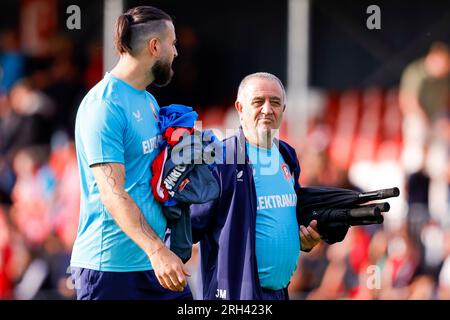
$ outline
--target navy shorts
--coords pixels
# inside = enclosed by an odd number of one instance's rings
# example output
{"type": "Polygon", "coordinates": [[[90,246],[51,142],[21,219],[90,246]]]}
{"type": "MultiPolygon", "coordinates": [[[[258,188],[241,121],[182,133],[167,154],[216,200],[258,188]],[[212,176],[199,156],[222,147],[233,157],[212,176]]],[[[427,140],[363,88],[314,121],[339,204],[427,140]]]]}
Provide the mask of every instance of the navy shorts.
{"type": "Polygon", "coordinates": [[[287,288],[285,288],[277,290],[272,290],[264,288],[262,288],[262,300],[289,300],[289,297],[287,288]]]}
{"type": "Polygon", "coordinates": [[[72,279],[78,300],[193,300],[193,296],[188,285],[183,292],[176,292],[163,288],[159,283],[153,270],[132,272],[105,272],[82,268],[71,267],[72,279]]]}

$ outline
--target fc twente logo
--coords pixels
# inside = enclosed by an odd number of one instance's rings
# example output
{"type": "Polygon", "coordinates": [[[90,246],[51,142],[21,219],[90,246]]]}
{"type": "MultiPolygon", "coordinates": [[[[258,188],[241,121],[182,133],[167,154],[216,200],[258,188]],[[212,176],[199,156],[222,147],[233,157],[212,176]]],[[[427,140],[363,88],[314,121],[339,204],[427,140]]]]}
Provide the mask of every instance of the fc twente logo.
{"type": "Polygon", "coordinates": [[[153,115],[155,119],[155,120],[159,121],[159,119],[158,114],[157,114],[153,103],[151,101],[150,104],[149,104],[152,111],[153,115]]]}
{"type": "Polygon", "coordinates": [[[285,180],[289,181],[291,177],[291,176],[288,166],[284,163],[282,164],[281,165],[281,169],[282,169],[285,180]]]}

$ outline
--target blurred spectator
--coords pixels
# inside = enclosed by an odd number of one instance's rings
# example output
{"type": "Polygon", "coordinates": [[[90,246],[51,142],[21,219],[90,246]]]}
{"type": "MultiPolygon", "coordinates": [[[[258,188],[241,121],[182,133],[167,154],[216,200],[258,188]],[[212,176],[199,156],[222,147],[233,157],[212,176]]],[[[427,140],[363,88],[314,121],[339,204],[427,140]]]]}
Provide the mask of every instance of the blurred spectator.
{"type": "Polygon", "coordinates": [[[70,141],[52,150],[49,161],[49,166],[54,176],[56,182],[51,210],[51,218],[54,231],[61,241],[61,245],[67,252],[71,252],[72,246],[76,237],[79,214],[79,206],[80,186],[74,142],[70,141]]]}
{"type": "Polygon", "coordinates": [[[0,261],[8,261],[9,269],[14,268],[15,272],[8,271],[4,264],[0,263],[0,298],[11,297],[18,299],[74,299],[74,291],[71,285],[68,269],[71,250],[76,234],[79,212],[79,189],[78,172],[73,141],[61,141],[55,145],[48,160],[45,152],[37,146],[25,148],[18,151],[14,158],[13,164],[17,179],[12,195],[13,203],[10,210],[10,215],[13,225],[4,227],[0,218],[0,240],[10,233],[11,226],[16,227],[15,238],[8,236],[13,247],[1,245],[5,243],[0,241],[0,253],[6,258],[0,261]],[[5,296],[8,291],[10,296],[5,296]]]}
{"type": "Polygon", "coordinates": [[[49,272],[49,268],[47,264],[37,249],[37,248],[32,249],[34,250],[30,250],[30,254],[28,262],[15,287],[14,291],[14,295],[16,299],[21,300],[30,300],[36,297],[46,278],[49,272]]]}
{"type": "Polygon", "coordinates": [[[33,252],[33,257],[26,269],[20,281],[17,285],[15,292],[16,298],[21,299],[37,299],[42,300],[67,299],[74,298],[74,292],[69,285],[69,278],[68,267],[70,259],[70,252],[64,248],[60,239],[55,234],[50,234],[46,239],[42,247],[33,252]]]}
{"type": "MultiPolygon", "coordinates": [[[[319,286],[311,291],[308,295],[306,299],[310,300],[325,299],[338,299],[345,296],[344,276],[346,271],[346,263],[349,251],[349,245],[351,241],[350,237],[346,237],[343,241],[329,246],[326,251],[326,256],[328,263],[324,272],[320,280],[321,280],[319,286]]],[[[351,229],[350,227],[348,235],[351,235],[351,229]]]]}
{"type": "MultiPolygon", "coordinates": [[[[429,205],[429,195],[431,179],[425,168],[425,161],[423,161],[418,171],[411,173],[407,178],[405,191],[407,192],[406,197],[408,206],[407,217],[407,223],[408,231],[412,239],[417,245],[421,246],[421,231],[425,224],[429,222],[430,218],[429,205]]],[[[426,158],[428,148],[428,144],[423,144],[423,150],[424,158],[426,158]]]]}
{"type": "Polygon", "coordinates": [[[15,83],[18,80],[24,76],[25,66],[25,60],[24,56],[19,49],[19,40],[17,34],[14,30],[6,30],[0,34],[0,94],[8,92],[15,83]]]}
{"type": "MultiPolygon", "coordinates": [[[[369,246],[369,260],[370,266],[373,266],[376,271],[380,276],[382,274],[387,260],[388,254],[388,237],[386,232],[382,228],[381,230],[376,231],[371,239],[369,246]]],[[[381,278],[377,278],[379,279],[374,279],[375,285],[379,284],[381,286],[372,288],[372,295],[374,299],[378,299],[382,289],[381,284],[381,278]],[[378,283],[375,282],[378,281],[378,283]]]]}
{"type": "Polygon", "coordinates": [[[450,56],[448,47],[445,43],[435,42],[431,47],[427,55],[413,62],[407,67],[403,73],[400,85],[400,106],[402,110],[406,115],[415,114],[423,117],[425,121],[432,121],[441,112],[448,110],[448,104],[450,85],[450,56]]]}
{"type": "Polygon", "coordinates": [[[410,293],[410,289],[409,286],[413,281],[418,269],[420,258],[417,248],[409,236],[405,225],[400,229],[395,231],[390,235],[388,243],[388,256],[383,269],[381,285],[382,289],[379,298],[382,299],[407,299],[410,293]]]}
{"type": "Polygon", "coordinates": [[[292,300],[302,300],[306,299],[309,293],[319,287],[329,262],[326,253],[328,246],[325,242],[322,242],[308,254],[306,254],[300,257],[297,268],[291,280],[289,287],[289,295],[292,300]]]}
{"type": "Polygon", "coordinates": [[[367,268],[369,264],[369,247],[370,239],[369,234],[364,227],[353,227],[349,229],[350,233],[350,249],[348,255],[346,272],[344,275],[344,283],[347,290],[349,298],[366,299],[370,299],[369,293],[365,289],[367,286],[366,281],[361,281],[363,277],[367,272],[367,268]]]}
{"type": "Polygon", "coordinates": [[[439,42],[435,42],[431,47],[426,56],[411,63],[403,72],[400,85],[399,102],[404,117],[403,130],[403,134],[405,146],[404,155],[405,163],[407,170],[415,171],[420,164],[423,154],[421,148],[430,134],[429,130],[433,122],[443,114],[448,113],[449,107],[450,79],[450,57],[449,50],[446,44],[439,42]]]}
{"type": "Polygon", "coordinates": [[[41,246],[51,231],[51,222],[50,209],[55,183],[54,177],[49,167],[45,164],[46,156],[40,148],[36,147],[30,147],[26,149],[22,149],[15,155],[13,165],[14,171],[17,177],[17,181],[14,187],[12,194],[13,204],[11,208],[11,216],[19,231],[24,235],[25,239],[30,246],[41,246]]]}
{"type": "Polygon", "coordinates": [[[35,145],[49,145],[53,129],[54,103],[43,93],[33,89],[29,80],[25,79],[16,83],[11,90],[9,97],[9,102],[10,108],[2,118],[2,134],[3,136],[1,148],[1,153],[12,153],[18,149],[35,145]]]}
{"type": "Polygon", "coordinates": [[[445,257],[444,254],[444,236],[443,231],[440,225],[433,221],[431,221],[422,227],[420,236],[421,242],[421,249],[423,250],[420,257],[419,274],[429,276],[433,282],[437,283],[439,277],[439,273],[442,267],[443,261],[445,257]]]}

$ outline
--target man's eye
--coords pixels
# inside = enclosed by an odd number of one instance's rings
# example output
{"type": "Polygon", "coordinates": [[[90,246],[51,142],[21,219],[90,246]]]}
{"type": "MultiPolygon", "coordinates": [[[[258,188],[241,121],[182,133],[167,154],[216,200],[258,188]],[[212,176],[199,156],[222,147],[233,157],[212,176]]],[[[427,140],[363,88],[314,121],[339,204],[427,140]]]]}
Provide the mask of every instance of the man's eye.
{"type": "Polygon", "coordinates": [[[273,101],[271,102],[272,106],[276,107],[280,107],[281,105],[282,104],[278,101],[273,101]]]}

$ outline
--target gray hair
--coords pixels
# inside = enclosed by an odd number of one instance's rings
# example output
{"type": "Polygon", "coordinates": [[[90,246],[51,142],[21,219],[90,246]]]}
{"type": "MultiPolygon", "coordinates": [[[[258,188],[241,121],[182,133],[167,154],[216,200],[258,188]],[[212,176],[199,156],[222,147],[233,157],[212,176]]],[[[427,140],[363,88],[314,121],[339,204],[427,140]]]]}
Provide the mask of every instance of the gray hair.
{"type": "Polygon", "coordinates": [[[251,79],[256,78],[265,79],[274,81],[278,83],[282,89],[283,95],[283,102],[286,103],[286,92],[283,84],[279,78],[274,75],[270,73],[264,72],[258,72],[246,76],[240,83],[238,88],[237,99],[240,100],[242,99],[242,96],[246,86],[251,79]]]}

